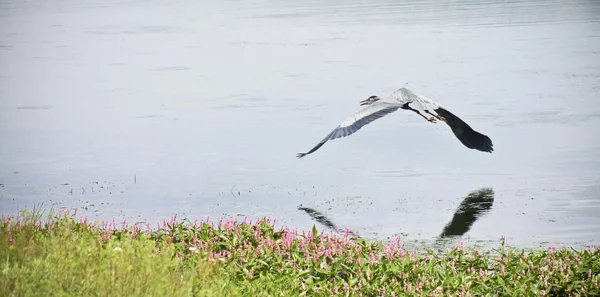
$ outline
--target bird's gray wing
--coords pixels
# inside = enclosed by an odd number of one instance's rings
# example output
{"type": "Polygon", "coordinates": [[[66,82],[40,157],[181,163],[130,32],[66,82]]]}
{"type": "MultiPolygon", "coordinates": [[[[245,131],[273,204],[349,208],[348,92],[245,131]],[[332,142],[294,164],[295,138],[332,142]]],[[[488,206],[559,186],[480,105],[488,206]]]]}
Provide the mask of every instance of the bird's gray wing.
{"type": "Polygon", "coordinates": [[[411,108],[422,111],[428,110],[432,111],[441,106],[440,104],[432,100],[421,94],[416,93],[408,89],[403,87],[393,92],[390,96],[392,99],[398,101],[403,104],[408,103],[411,108]]]}
{"type": "Polygon", "coordinates": [[[392,100],[396,101],[401,104],[409,103],[413,102],[419,98],[419,95],[404,87],[402,87],[395,91],[390,94],[389,98],[392,100]]]}
{"type": "Polygon", "coordinates": [[[425,111],[434,111],[439,116],[443,117],[446,123],[451,129],[460,142],[468,148],[491,153],[493,150],[493,144],[491,139],[487,136],[471,128],[468,124],[435,101],[424,96],[413,92],[407,89],[414,101],[408,105],[413,108],[425,111]]]}
{"type": "Polygon", "coordinates": [[[314,147],[306,153],[298,153],[296,158],[301,158],[316,151],[328,141],[331,140],[348,136],[356,132],[366,125],[377,119],[395,111],[400,108],[400,105],[383,102],[376,102],[355,113],[344,121],[314,147]]]}

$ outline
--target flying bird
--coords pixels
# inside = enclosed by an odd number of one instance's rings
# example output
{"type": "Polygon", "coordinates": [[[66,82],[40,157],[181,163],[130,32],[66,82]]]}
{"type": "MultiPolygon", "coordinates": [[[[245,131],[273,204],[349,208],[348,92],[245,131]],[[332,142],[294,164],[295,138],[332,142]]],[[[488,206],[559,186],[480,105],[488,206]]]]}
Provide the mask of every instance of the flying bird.
{"type": "Polygon", "coordinates": [[[378,119],[399,109],[415,112],[429,122],[434,123],[438,120],[445,122],[451,129],[454,134],[462,144],[468,148],[491,153],[493,150],[493,145],[491,139],[487,136],[472,129],[468,124],[445,108],[438,103],[422,95],[416,93],[406,88],[402,87],[387,97],[372,96],[360,102],[360,106],[366,106],[365,108],[357,112],[345,120],[314,147],[306,153],[298,153],[296,158],[301,158],[316,151],[328,141],[344,137],[351,135],[359,130],[364,126],[378,119]]]}

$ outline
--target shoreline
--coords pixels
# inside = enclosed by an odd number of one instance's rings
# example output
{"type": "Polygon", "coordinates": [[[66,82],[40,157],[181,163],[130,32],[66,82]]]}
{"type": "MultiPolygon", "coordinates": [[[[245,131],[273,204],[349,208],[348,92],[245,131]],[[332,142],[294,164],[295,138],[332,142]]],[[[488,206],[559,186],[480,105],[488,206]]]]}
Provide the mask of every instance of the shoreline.
{"type": "Polygon", "coordinates": [[[43,223],[41,212],[32,212],[23,211],[19,217],[3,216],[1,224],[3,284],[0,288],[7,295],[23,295],[33,287],[48,293],[56,289],[67,295],[88,295],[94,292],[104,295],[114,289],[103,284],[99,278],[116,282],[123,278],[132,280],[121,284],[123,291],[130,295],[152,295],[152,291],[140,292],[137,284],[160,284],[153,292],[168,288],[180,292],[182,296],[213,295],[292,295],[305,294],[316,295],[413,296],[441,296],[450,293],[461,296],[492,293],[496,295],[519,294],[540,296],[600,294],[598,264],[600,260],[600,246],[580,250],[558,247],[531,249],[518,249],[507,246],[503,238],[491,251],[468,247],[460,242],[445,250],[408,248],[402,238],[398,237],[390,243],[366,240],[343,230],[339,233],[320,231],[315,227],[309,231],[291,230],[267,218],[257,221],[206,220],[193,222],[175,217],[157,224],[155,230],[150,224],[129,226],[115,222],[89,222],[85,218],[61,209],[56,215],[49,214],[43,223]],[[93,285],[82,287],[71,280],[78,275],[85,275],[81,281],[93,285]],[[172,278],[178,278],[177,286],[173,287],[172,278]],[[195,284],[205,281],[195,292],[195,284]],[[146,269],[154,265],[162,269],[146,269]],[[38,276],[45,271],[45,279],[38,276]]]}

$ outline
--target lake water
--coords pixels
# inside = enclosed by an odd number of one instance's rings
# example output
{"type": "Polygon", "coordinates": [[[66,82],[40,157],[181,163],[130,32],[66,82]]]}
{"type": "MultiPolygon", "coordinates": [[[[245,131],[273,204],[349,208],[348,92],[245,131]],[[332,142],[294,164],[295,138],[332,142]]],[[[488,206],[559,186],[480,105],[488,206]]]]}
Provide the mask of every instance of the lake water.
{"type": "Polygon", "coordinates": [[[241,1],[14,1],[0,0],[0,209],[4,215],[43,203],[44,209],[70,207],[93,219],[158,222],[175,214],[194,220],[269,216],[293,228],[347,228],[368,239],[386,239],[400,235],[407,240],[428,241],[449,235],[468,242],[497,242],[504,234],[508,244],[523,246],[567,245],[580,246],[600,244],[600,11],[600,0],[550,1],[281,1],[263,0],[241,1]],[[490,154],[464,148],[444,123],[430,124],[412,112],[398,111],[372,123],[350,137],[334,140],[301,160],[295,154],[309,150],[348,116],[361,108],[358,103],[372,95],[386,95],[403,86],[436,100],[493,140],[495,152],[490,154]]]}

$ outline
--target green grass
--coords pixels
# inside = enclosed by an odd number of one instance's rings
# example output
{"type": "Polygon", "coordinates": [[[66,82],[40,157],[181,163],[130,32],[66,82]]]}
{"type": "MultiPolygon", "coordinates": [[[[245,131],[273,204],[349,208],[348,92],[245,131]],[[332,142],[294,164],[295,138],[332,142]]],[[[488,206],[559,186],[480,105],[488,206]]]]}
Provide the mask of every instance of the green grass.
{"type": "Polygon", "coordinates": [[[307,233],[276,227],[267,219],[256,222],[219,221],[215,224],[206,221],[195,223],[173,219],[153,229],[146,225],[123,226],[114,222],[89,222],[64,212],[41,221],[39,215],[26,213],[17,218],[4,216],[0,226],[0,296],[330,296],[593,296],[600,296],[600,248],[579,249],[555,248],[527,251],[507,248],[502,240],[496,249],[485,252],[460,246],[441,252],[431,250],[407,251],[399,239],[391,243],[371,242],[344,234],[337,235],[320,233],[315,229],[307,233]]]}

